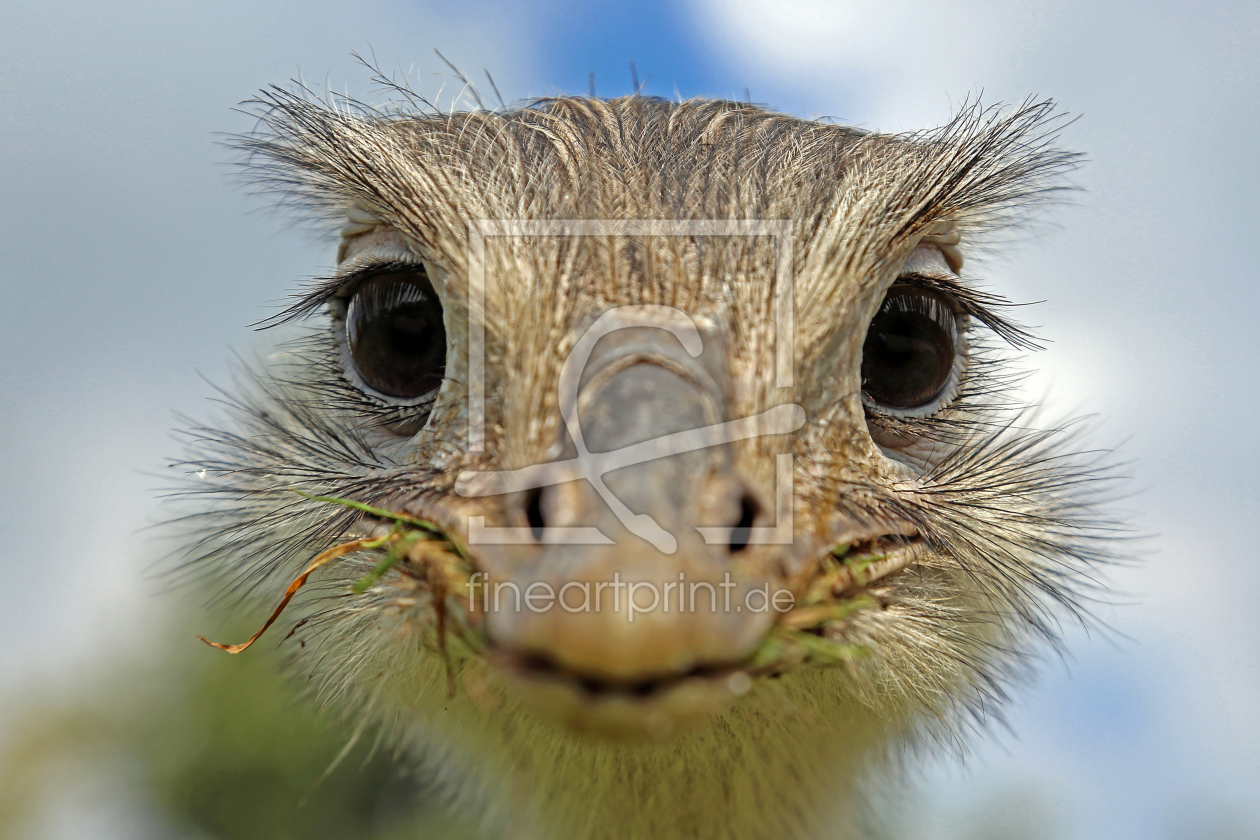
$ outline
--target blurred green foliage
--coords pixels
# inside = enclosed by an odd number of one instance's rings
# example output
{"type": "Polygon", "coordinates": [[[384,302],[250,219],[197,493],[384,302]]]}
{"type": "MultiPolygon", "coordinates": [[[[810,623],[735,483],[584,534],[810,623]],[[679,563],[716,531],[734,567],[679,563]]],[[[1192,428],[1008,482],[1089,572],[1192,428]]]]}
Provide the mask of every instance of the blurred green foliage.
{"type": "MultiPolygon", "coordinates": [[[[472,828],[445,816],[421,777],[389,745],[374,749],[375,732],[368,728],[355,740],[355,723],[318,709],[285,672],[273,644],[263,643],[236,657],[205,647],[183,627],[156,630],[151,648],[142,652],[121,651],[102,659],[100,672],[73,674],[60,683],[27,690],[18,708],[7,709],[0,737],[0,838],[19,840],[383,840],[475,840],[472,828]]],[[[1040,840],[1067,836],[1053,796],[1042,790],[1013,787],[973,801],[915,816],[923,803],[910,787],[892,786],[876,808],[870,837],[885,840],[929,837],[938,840],[1040,840]]],[[[1204,801],[1158,835],[1169,840],[1251,840],[1260,836],[1243,817],[1204,801]]],[[[215,636],[243,639],[251,629],[237,626],[215,636]]]]}
{"type": "Polygon", "coordinates": [[[390,748],[373,749],[374,731],[365,731],[348,750],[356,727],[330,712],[321,712],[289,682],[279,676],[278,656],[264,644],[235,657],[202,646],[190,634],[172,633],[168,650],[146,662],[99,676],[79,675],[70,686],[25,697],[0,743],[0,836],[18,838],[64,835],[47,824],[66,821],[65,811],[84,807],[72,792],[85,786],[126,802],[132,834],[113,817],[114,833],[83,824],[88,836],[159,837],[234,840],[380,840],[471,837],[467,830],[445,819],[424,793],[425,785],[390,748]]]}

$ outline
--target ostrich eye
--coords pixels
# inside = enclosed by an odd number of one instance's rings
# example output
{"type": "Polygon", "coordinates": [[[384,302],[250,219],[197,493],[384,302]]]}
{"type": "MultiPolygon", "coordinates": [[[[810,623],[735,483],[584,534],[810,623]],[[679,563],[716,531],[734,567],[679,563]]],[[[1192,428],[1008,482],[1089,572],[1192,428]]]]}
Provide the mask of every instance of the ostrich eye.
{"type": "Polygon", "coordinates": [[[350,357],[356,370],[366,385],[383,395],[404,399],[421,397],[435,390],[441,384],[446,362],[446,340],[441,306],[425,274],[420,272],[391,272],[375,276],[361,284],[351,298],[346,311],[346,338],[350,357]]]}
{"type": "Polygon", "coordinates": [[[862,388],[869,398],[879,405],[895,409],[909,409],[926,405],[938,397],[947,386],[954,367],[957,326],[954,312],[938,295],[923,289],[902,286],[891,289],[871,323],[864,343],[861,368],[862,388]]]}

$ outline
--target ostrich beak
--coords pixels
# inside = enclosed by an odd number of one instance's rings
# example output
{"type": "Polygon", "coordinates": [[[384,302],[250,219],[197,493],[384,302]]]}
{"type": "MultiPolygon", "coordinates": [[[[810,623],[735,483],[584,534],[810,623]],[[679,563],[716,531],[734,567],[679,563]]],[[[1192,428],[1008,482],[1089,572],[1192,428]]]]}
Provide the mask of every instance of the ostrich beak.
{"type": "MultiPolygon", "coordinates": [[[[579,728],[658,735],[712,712],[749,687],[748,676],[739,670],[775,622],[774,598],[791,544],[763,544],[749,537],[790,512],[776,508],[774,456],[765,445],[738,447],[733,438],[776,434],[779,441],[805,421],[797,406],[781,406],[750,426],[728,416],[730,389],[717,330],[684,329],[676,322],[651,318],[614,325],[574,352],[586,355],[568,383],[562,373],[559,399],[566,426],[549,465],[504,475],[528,486],[506,494],[506,519],[527,525],[510,530],[531,538],[472,546],[487,574],[485,613],[492,650],[544,706],[579,728]]],[[[472,493],[476,482],[470,477],[463,489],[472,493]]]]}

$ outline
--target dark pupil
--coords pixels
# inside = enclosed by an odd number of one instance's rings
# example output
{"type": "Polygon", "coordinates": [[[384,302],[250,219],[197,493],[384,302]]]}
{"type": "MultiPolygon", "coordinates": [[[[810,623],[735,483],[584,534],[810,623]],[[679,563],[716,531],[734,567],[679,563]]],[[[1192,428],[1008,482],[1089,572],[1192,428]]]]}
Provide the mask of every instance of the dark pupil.
{"type": "Polygon", "coordinates": [[[389,331],[389,338],[392,352],[397,358],[408,357],[417,361],[432,351],[431,335],[434,326],[424,311],[417,308],[410,308],[406,310],[400,310],[386,319],[389,331]]]}
{"type": "Polygon", "coordinates": [[[952,312],[935,296],[916,290],[892,290],[870,325],[863,347],[862,368],[862,388],[872,400],[887,407],[904,409],[922,406],[939,396],[948,382],[954,363],[954,321],[952,312]]]}
{"type": "Polygon", "coordinates": [[[383,394],[403,398],[420,397],[440,386],[445,366],[446,340],[440,305],[424,277],[402,279],[395,276],[379,277],[369,281],[354,295],[348,313],[348,327],[353,361],[360,375],[369,386],[383,394]]]}

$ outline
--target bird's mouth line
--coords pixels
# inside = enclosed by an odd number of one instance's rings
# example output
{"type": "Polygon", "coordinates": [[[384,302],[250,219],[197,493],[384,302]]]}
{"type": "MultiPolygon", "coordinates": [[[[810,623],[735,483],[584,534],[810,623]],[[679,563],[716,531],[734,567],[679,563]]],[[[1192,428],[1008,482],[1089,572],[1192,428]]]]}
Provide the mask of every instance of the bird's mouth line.
{"type": "Polygon", "coordinates": [[[917,533],[884,535],[854,542],[831,551],[819,565],[819,572],[808,582],[799,606],[782,614],[758,646],[748,657],[736,661],[698,664],[684,670],[619,680],[572,670],[544,653],[514,650],[487,639],[486,656],[518,682],[560,686],[591,704],[618,701],[647,706],[682,686],[704,683],[726,689],[733,698],[748,691],[754,677],[780,674],[802,665],[833,666],[868,655],[868,650],[844,640],[844,628],[858,611],[881,608],[881,603],[863,590],[913,565],[926,549],[926,541],[917,533]]]}
{"type": "Polygon", "coordinates": [[[744,693],[751,685],[751,678],[743,663],[695,666],[685,671],[631,680],[613,680],[579,673],[565,667],[549,657],[536,654],[523,654],[496,646],[489,651],[489,659],[519,681],[561,685],[590,702],[621,699],[643,704],[650,703],[682,685],[696,682],[723,683],[736,695],[744,693]]]}
{"type": "MultiPolygon", "coordinates": [[[[627,702],[644,706],[701,686],[733,698],[747,691],[754,676],[779,674],[803,665],[833,666],[865,656],[868,651],[845,640],[844,628],[857,612],[881,606],[865,589],[913,564],[926,548],[926,542],[917,532],[887,534],[855,541],[829,550],[800,589],[799,600],[792,609],[781,613],[757,647],[742,661],[698,663],[684,670],[621,681],[575,672],[543,654],[527,651],[514,651],[489,639],[472,594],[476,577],[475,564],[455,538],[425,520],[351,502],[366,515],[363,520],[371,536],[340,544],[320,554],[292,584],[266,623],[246,643],[235,645],[209,644],[235,654],[249,647],[278,617],[297,590],[316,569],[347,554],[376,554],[381,558],[373,570],[354,585],[354,591],[363,592],[390,571],[431,592],[442,656],[447,659],[446,638],[450,630],[475,654],[481,654],[523,682],[555,685],[589,703],[627,702]]],[[[345,499],[307,496],[321,501],[347,504],[345,499]]]]}

